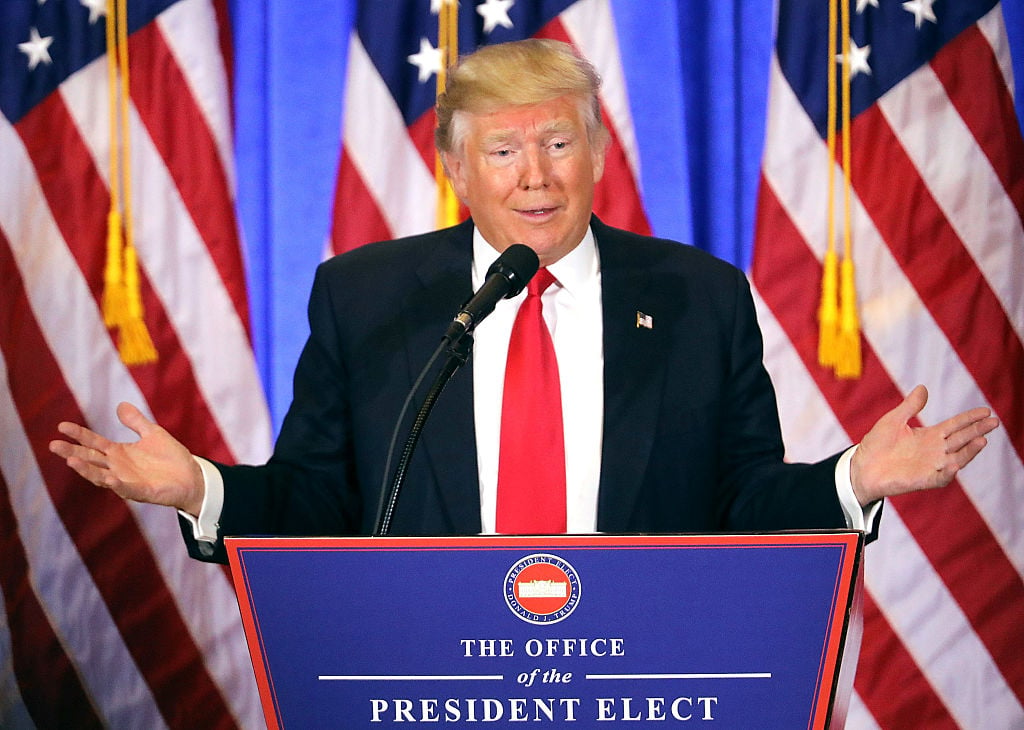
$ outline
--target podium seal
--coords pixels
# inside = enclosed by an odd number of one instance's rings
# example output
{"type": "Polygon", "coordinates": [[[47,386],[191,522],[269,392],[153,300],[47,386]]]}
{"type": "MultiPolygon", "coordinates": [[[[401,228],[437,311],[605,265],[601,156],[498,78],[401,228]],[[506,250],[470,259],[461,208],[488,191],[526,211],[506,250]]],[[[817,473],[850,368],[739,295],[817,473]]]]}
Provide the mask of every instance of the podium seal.
{"type": "Polygon", "coordinates": [[[534,624],[546,624],[557,623],[570,615],[578,604],[580,596],[580,581],[576,570],[565,560],[552,554],[540,553],[526,556],[513,564],[506,575],[504,583],[504,597],[509,609],[522,620],[534,624]]]}

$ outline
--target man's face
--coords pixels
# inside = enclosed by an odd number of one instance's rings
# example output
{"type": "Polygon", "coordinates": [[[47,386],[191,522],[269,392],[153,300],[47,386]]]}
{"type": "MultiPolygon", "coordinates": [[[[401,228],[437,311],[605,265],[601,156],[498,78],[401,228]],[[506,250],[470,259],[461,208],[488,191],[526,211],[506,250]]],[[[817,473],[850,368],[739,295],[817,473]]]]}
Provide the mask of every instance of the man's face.
{"type": "Polygon", "coordinates": [[[536,105],[509,108],[489,114],[465,114],[466,133],[459,148],[445,156],[454,191],[469,209],[475,223],[486,240],[500,252],[517,243],[526,244],[537,253],[542,266],[550,265],[572,250],[581,240],[589,223],[595,185],[603,173],[605,150],[603,145],[591,146],[576,97],[566,96],[536,105]]]}

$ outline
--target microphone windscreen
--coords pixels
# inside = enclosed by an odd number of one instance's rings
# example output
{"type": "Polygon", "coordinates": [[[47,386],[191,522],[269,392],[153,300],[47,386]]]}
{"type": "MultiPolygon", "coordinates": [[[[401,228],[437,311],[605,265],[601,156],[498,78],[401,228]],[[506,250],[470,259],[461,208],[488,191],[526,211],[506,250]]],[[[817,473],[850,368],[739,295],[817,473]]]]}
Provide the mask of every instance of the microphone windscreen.
{"type": "Polygon", "coordinates": [[[487,271],[487,278],[496,273],[505,277],[511,284],[510,290],[505,294],[505,298],[511,298],[521,292],[528,282],[535,274],[539,267],[539,260],[537,254],[530,248],[523,244],[513,244],[498,257],[487,271]]]}

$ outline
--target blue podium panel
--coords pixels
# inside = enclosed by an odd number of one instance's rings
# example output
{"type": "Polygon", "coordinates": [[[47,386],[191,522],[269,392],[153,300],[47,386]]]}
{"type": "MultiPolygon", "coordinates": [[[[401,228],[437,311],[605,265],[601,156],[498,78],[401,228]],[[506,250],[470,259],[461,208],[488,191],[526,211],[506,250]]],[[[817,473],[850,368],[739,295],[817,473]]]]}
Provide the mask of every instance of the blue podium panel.
{"type": "Polygon", "coordinates": [[[474,727],[598,727],[618,723],[713,723],[721,728],[823,728],[829,725],[845,631],[854,601],[863,536],[855,532],[752,535],[414,538],[229,538],[226,546],[269,728],[406,727],[413,723],[474,727]]]}

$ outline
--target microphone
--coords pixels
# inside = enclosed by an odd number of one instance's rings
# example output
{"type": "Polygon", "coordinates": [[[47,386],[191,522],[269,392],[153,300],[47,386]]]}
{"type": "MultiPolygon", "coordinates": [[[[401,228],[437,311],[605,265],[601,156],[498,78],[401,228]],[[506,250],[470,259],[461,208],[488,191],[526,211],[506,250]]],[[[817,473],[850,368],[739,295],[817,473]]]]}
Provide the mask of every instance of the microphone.
{"type": "Polygon", "coordinates": [[[514,244],[505,250],[488,269],[485,282],[462,308],[448,328],[443,339],[453,344],[470,332],[487,316],[493,311],[496,304],[501,298],[511,298],[519,294],[539,268],[539,260],[535,252],[524,244],[514,244]]]}

